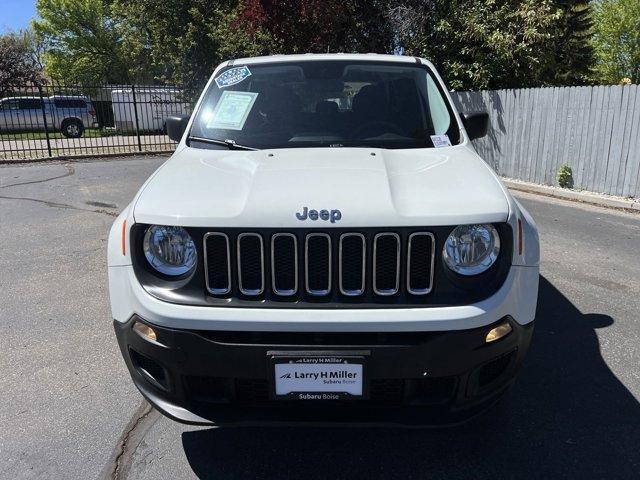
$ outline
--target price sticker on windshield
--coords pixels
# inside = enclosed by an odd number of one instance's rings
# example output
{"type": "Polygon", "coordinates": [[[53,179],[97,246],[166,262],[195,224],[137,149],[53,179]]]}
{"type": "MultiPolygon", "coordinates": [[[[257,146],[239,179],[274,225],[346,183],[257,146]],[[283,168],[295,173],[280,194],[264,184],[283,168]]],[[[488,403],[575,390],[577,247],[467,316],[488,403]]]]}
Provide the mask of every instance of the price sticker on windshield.
{"type": "Polygon", "coordinates": [[[213,129],[242,130],[249,114],[258,96],[257,92],[246,92],[224,91],[221,96],[212,114],[210,120],[207,124],[207,128],[213,129]]]}

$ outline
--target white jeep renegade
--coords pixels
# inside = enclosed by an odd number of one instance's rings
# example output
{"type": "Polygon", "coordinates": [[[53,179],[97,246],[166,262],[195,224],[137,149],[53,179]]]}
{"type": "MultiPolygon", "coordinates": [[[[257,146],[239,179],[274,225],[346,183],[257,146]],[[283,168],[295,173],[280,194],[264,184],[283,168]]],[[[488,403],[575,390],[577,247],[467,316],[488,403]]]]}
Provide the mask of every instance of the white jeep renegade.
{"type": "Polygon", "coordinates": [[[535,223],[476,152],[469,141],[487,134],[487,113],[457,113],[442,80],[428,60],[404,56],[331,54],[259,57],[225,62],[216,69],[190,118],[174,116],[167,121],[168,135],[179,143],[173,156],[151,176],[115,222],[109,237],[108,262],[111,305],[119,347],[136,386],[151,404],[171,418],[188,423],[221,423],[252,419],[358,420],[379,419],[411,423],[455,422],[493,403],[512,382],[530,343],[537,301],[539,248],[535,223]]]}

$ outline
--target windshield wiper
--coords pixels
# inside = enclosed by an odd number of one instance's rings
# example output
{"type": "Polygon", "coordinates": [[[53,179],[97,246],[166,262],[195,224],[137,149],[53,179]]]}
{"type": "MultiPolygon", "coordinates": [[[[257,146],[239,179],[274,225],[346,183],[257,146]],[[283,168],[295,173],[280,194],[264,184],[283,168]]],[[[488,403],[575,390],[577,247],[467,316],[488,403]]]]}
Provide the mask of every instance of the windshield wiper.
{"type": "Polygon", "coordinates": [[[250,147],[237,144],[234,140],[230,139],[221,140],[217,139],[212,139],[204,137],[194,136],[190,136],[186,139],[199,142],[217,145],[225,146],[231,150],[252,150],[250,151],[259,150],[256,148],[250,147]]]}

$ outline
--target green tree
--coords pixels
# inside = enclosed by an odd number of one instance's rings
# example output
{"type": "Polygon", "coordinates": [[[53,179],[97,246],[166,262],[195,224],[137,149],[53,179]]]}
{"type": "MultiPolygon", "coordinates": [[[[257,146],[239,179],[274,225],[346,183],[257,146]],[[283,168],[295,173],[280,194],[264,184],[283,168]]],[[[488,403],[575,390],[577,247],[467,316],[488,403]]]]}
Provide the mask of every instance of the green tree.
{"type": "Polygon", "coordinates": [[[94,84],[105,83],[130,83],[127,58],[122,48],[122,41],[119,31],[118,21],[110,14],[110,2],[103,0],[37,0],[36,5],[39,19],[33,21],[33,28],[37,36],[44,42],[46,50],[44,60],[46,73],[55,80],[70,83],[94,84]]]}
{"type": "Polygon", "coordinates": [[[640,83],[640,0],[595,0],[592,4],[594,27],[593,45],[596,57],[596,64],[594,70],[594,79],[598,82],[609,84],[615,84],[623,82],[627,79],[633,83],[640,83]]]}
{"type": "Polygon", "coordinates": [[[591,82],[591,72],[595,59],[591,38],[593,32],[590,6],[588,0],[554,0],[562,12],[557,25],[557,33],[553,36],[554,50],[554,57],[549,63],[549,67],[542,75],[540,84],[549,85],[579,85],[591,82]]]}
{"type": "Polygon", "coordinates": [[[410,54],[425,56],[433,61],[452,87],[458,89],[481,89],[516,88],[583,83],[591,65],[591,51],[588,41],[590,25],[585,12],[589,9],[583,0],[401,0],[391,3],[389,16],[397,32],[400,48],[410,54]]]}
{"type": "Polygon", "coordinates": [[[232,25],[237,15],[238,0],[219,1],[205,0],[114,0],[112,6],[113,13],[120,19],[119,29],[122,36],[123,47],[132,57],[131,63],[133,72],[137,71],[136,64],[152,73],[157,80],[183,85],[191,92],[197,92],[204,84],[215,68],[222,60],[244,54],[259,54],[262,50],[248,41],[241,25],[232,25]]]}

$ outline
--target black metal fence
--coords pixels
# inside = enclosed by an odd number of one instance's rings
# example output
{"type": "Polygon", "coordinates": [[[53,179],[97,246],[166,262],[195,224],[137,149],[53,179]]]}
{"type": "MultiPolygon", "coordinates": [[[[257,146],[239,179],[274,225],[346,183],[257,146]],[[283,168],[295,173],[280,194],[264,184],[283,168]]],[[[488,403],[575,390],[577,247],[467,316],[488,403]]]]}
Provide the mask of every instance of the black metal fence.
{"type": "Polygon", "coordinates": [[[63,85],[13,87],[0,91],[0,161],[36,158],[47,158],[140,152],[162,152],[174,150],[175,144],[166,135],[165,121],[168,116],[191,113],[192,101],[186,98],[182,89],[175,86],[117,85],[91,86],[63,85]]]}

